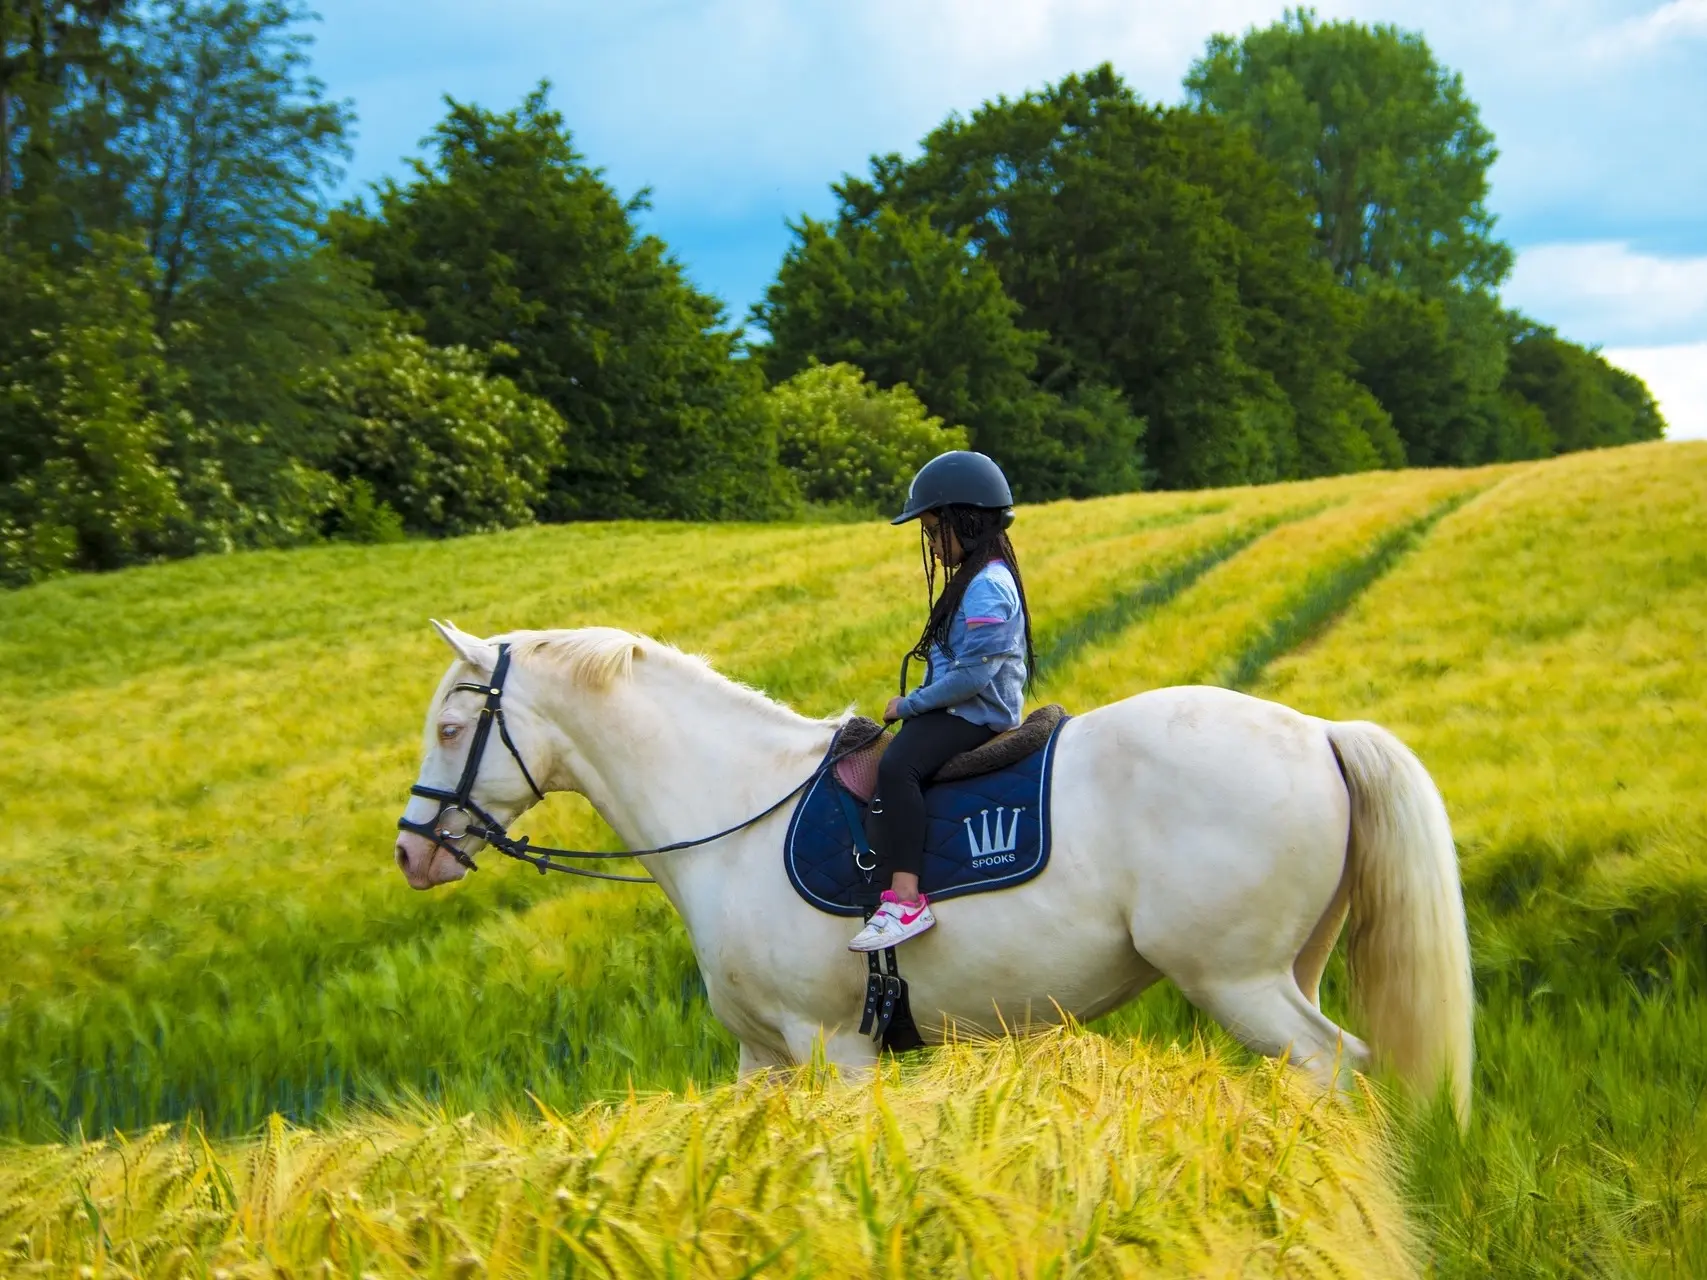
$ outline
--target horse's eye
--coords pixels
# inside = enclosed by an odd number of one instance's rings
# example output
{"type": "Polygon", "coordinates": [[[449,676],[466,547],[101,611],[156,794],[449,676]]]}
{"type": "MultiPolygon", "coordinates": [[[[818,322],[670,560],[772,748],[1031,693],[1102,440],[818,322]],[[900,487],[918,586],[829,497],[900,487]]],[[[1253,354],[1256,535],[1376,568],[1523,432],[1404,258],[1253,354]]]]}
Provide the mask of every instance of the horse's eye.
{"type": "Polygon", "coordinates": [[[439,736],[441,741],[448,742],[454,740],[460,731],[461,726],[456,724],[446,724],[439,727],[439,736]]]}

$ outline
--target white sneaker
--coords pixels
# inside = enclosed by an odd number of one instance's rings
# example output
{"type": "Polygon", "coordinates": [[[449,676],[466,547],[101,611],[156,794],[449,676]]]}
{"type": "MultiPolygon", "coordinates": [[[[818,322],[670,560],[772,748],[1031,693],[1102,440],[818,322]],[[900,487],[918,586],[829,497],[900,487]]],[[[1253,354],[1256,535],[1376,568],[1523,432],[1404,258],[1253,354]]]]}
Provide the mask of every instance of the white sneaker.
{"type": "Polygon", "coordinates": [[[883,891],[880,906],[863,928],[848,944],[849,950],[859,952],[883,950],[915,937],[933,927],[936,921],[923,894],[916,903],[904,903],[891,891],[883,891]]]}

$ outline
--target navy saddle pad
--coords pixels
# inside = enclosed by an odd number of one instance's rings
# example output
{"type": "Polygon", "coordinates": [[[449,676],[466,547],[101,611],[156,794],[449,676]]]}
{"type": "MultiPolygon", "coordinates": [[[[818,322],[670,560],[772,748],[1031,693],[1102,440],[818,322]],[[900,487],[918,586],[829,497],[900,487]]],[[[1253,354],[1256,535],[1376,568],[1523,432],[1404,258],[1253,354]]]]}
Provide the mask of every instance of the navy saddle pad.
{"type": "MultiPolygon", "coordinates": [[[[1061,728],[1058,724],[1043,748],[1006,769],[994,773],[931,786],[925,791],[929,821],[921,889],[936,900],[1019,885],[1040,873],[1047,863],[1050,845],[1050,795],[1054,754],[1061,728]]],[[[877,904],[880,891],[888,885],[888,870],[881,866],[871,872],[860,871],[854,855],[867,849],[863,827],[866,805],[847,792],[828,769],[817,777],[795,808],[785,839],[785,864],[792,886],[812,906],[835,915],[860,916],[877,904]]]]}

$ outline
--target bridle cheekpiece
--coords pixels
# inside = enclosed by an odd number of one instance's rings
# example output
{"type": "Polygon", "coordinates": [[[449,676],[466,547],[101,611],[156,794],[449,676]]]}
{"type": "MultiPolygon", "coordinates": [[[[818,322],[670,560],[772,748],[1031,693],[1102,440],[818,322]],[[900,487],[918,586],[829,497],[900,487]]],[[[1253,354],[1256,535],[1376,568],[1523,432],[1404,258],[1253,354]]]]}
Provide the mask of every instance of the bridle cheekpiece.
{"type": "Polygon", "coordinates": [[[655,883],[651,876],[628,876],[559,864],[554,858],[617,859],[679,851],[709,844],[763,820],[792,800],[854,748],[828,754],[812,774],[784,796],[755,815],[710,835],[651,848],[616,852],[560,849],[532,845],[526,836],[512,837],[502,822],[473,800],[473,790],[493,725],[538,800],[546,799],[509,734],[500,699],[511,662],[509,643],[500,643],[492,673],[487,683],[459,682],[450,690],[481,693],[485,696],[463,770],[454,791],[415,783],[409,794],[439,802],[440,808],[430,823],[417,823],[405,817],[398,820],[398,828],[431,840],[435,851],[443,847],[466,869],[479,870],[472,857],[459,843],[468,837],[480,839],[506,856],[531,864],[541,873],[556,871],[592,878],[638,883],[655,883]]]}
{"type": "Polygon", "coordinates": [[[501,702],[503,687],[511,663],[510,646],[501,642],[489,683],[459,682],[451,690],[481,693],[485,696],[476,724],[464,767],[454,792],[417,783],[410,788],[410,795],[440,801],[440,808],[431,823],[419,823],[400,817],[398,828],[432,840],[435,849],[446,848],[463,867],[478,870],[471,855],[459,846],[461,841],[470,835],[509,853],[508,844],[526,845],[526,837],[514,842],[502,823],[474,800],[473,791],[492,726],[497,725],[499,735],[537,799],[545,799],[508,731],[501,702]]]}

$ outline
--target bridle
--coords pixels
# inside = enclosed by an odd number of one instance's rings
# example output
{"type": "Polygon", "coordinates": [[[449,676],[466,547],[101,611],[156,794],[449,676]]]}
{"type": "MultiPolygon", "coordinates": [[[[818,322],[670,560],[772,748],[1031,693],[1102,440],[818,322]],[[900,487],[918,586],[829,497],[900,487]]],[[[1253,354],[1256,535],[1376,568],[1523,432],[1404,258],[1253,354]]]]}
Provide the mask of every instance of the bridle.
{"type": "Polygon", "coordinates": [[[656,883],[652,877],[614,874],[556,863],[553,858],[617,859],[673,852],[706,845],[760,822],[787,804],[841,760],[870,744],[830,752],[806,779],[761,812],[710,835],[647,849],[616,852],[562,849],[533,845],[525,836],[510,836],[504,824],[475,801],[472,793],[493,725],[537,799],[545,799],[509,733],[501,703],[503,688],[510,666],[510,645],[502,642],[488,683],[459,682],[450,690],[481,693],[485,695],[462,774],[454,791],[414,783],[409,794],[439,802],[440,808],[430,823],[413,822],[406,817],[398,819],[398,829],[430,839],[435,850],[443,848],[468,870],[480,869],[459,843],[470,837],[482,840],[506,856],[531,864],[541,873],[553,871],[593,878],[634,883],[656,883]]]}

